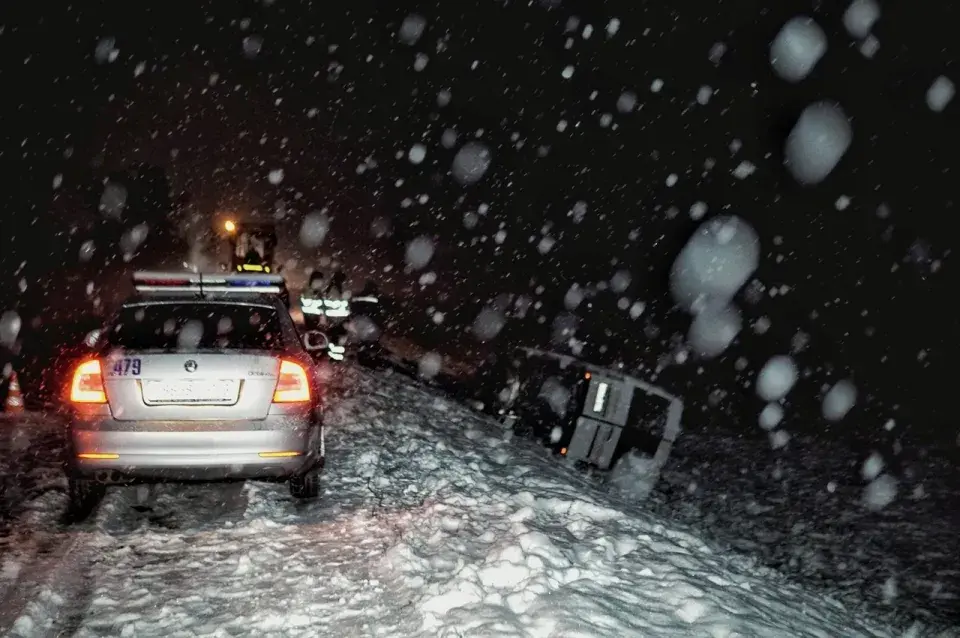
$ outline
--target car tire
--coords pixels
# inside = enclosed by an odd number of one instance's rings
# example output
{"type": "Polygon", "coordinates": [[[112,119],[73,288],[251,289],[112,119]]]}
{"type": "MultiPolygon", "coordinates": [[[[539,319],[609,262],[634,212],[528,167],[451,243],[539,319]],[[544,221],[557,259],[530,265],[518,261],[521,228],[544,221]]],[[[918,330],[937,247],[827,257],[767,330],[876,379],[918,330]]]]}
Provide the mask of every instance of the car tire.
{"type": "Polygon", "coordinates": [[[81,520],[87,517],[93,510],[102,498],[105,491],[105,485],[94,480],[69,477],[67,491],[69,501],[68,505],[70,515],[77,520],[81,520]]]}
{"type": "Polygon", "coordinates": [[[289,480],[289,487],[291,496],[297,499],[312,499],[318,497],[320,492],[320,475],[321,473],[319,468],[314,468],[301,475],[293,477],[289,480]]]}

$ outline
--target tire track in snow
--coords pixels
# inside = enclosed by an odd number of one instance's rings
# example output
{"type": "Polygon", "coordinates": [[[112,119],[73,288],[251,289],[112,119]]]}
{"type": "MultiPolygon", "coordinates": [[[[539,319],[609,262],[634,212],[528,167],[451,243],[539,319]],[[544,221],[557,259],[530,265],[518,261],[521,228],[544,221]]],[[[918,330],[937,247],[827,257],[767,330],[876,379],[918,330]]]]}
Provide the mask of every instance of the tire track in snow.
{"type": "Polygon", "coordinates": [[[159,532],[195,531],[209,525],[219,525],[226,519],[242,519],[247,506],[243,482],[220,485],[198,485],[114,486],[108,489],[104,498],[87,522],[78,523],[62,522],[54,532],[40,538],[37,548],[21,567],[19,574],[0,598],[0,633],[7,632],[12,636],[46,636],[67,637],[75,635],[81,628],[96,594],[98,550],[105,545],[124,544],[126,537],[148,530],[159,532]],[[209,497],[200,491],[209,489],[209,497]]]}
{"type": "Polygon", "coordinates": [[[125,537],[147,531],[158,533],[195,533],[222,526],[226,521],[239,522],[248,517],[249,494],[262,494],[254,508],[283,509],[286,499],[268,489],[265,493],[244,489],[244,482],[221,484],[126,486],[112,486],[86,522],[57,521],[55,513],[66,511],[66,499],[62,490],[51,490],[37,498],[55,501],[40,512],[28,511],[9,521],[12,527],[28,531],[16,535],[18,541],[34,542],[36,546],[26,555],[5,554],[2,558],[15,562],[17,572],[5,587],[0,583],[0,635],[70,637],[81,631],[91,603],[96,597],[98,551],[101,547],[126,543],[125,537]]]}
{"type": "MultiPolygon", "coordinates": [[[[217,526],[230,519],[242,519],[248,505],[242,481],[222,484],[163,484],[131,486],[114,486],[107,491],[113,494],[110,505],[113,514],[96,524],[109,544],[124,544],[127,537],[148,532],[177,534],[182,531],[194,533],[212,525],[217,526]]],[[[59,614],[54,630],[56,638],[66,638],[78,634],[82,629],[91,603],[96,599],[97,589],[96,555],[92,553],[83,564],[75,580],[82,585],[73,590],[74,595],[66,599],[63,612],[59,614]]],[[[185,590],[189,590],[189,583],[184,583],[185,590]]]]}
{"type": "MultiPolygon", "coordinates": [[[[71,635],[57,630],[57,625],[63,624],[86,608],[90,594],[89,568],[95,557],[96,546],[91,542],[97,535],[97,530],[108,524],[118,514],[115,505],[116,497],[108,491],[88,523],[74,523],[65,519],[57,522],[47,521],[55,530],[41,538],[37,548],[22,566],[16,579],[5,591],[0,603],[0,627],[5,628],[10,636],[71,635]]],[[[66,499],[62,500],[61,512],[66,510],[66,499]]]]}

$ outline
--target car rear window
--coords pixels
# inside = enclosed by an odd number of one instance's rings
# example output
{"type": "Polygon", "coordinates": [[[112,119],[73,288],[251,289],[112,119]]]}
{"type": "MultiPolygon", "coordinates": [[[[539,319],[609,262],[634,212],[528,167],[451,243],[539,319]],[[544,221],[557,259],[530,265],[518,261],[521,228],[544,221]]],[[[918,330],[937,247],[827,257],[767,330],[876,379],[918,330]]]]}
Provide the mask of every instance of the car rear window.
{"type": "Polygon", "coordinates": [[[186,350],[231,349],[277,350],[284,346],[280,320],[276,310],[269,307],[237,304],[193,303],[167,303],[124,306],[105,336],[109,346],[135,350],[186,350]]]}

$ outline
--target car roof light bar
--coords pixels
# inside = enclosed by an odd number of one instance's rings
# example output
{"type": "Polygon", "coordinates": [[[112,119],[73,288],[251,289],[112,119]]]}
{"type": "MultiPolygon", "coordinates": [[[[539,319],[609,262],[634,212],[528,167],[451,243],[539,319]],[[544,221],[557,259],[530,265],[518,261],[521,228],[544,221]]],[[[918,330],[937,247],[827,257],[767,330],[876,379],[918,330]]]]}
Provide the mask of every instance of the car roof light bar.
{"type": "Polygon", "coordinates": [[[194,293],[202,295],[206,293],[280,294],[285,290],[285,283],[282,276],[274,274],[237,274],[233,275],[142,271],[136,271],[133,276],[135,289],[141,293],[173,294],[178,293],[194,293]]]}

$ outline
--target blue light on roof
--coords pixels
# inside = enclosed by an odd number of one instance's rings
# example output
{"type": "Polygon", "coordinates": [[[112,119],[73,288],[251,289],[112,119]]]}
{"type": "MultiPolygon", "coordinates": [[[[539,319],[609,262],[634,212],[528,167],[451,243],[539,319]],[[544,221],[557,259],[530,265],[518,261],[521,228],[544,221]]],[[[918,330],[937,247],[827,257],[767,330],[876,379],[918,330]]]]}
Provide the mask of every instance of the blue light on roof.
{"type": "Polygon", "coordinates": [[[278,285],[279,282],[267,280],[229,280],[226,282],[228,286],[243,287],[255,287],[268,286],[273,287],[278,285]]]}

